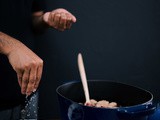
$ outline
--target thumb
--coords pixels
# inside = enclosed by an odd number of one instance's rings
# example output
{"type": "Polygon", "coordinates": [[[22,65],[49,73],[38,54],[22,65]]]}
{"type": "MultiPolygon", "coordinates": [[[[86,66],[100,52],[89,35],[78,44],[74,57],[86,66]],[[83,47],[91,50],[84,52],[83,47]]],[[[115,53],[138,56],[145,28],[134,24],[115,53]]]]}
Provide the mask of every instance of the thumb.
{"type": "Polygon", "coordinates": [[[46,23],[48,23],[48,19],[50,14],[50,12],[46,12],[45,14],[44,12],[43,19],[46,23]]]}

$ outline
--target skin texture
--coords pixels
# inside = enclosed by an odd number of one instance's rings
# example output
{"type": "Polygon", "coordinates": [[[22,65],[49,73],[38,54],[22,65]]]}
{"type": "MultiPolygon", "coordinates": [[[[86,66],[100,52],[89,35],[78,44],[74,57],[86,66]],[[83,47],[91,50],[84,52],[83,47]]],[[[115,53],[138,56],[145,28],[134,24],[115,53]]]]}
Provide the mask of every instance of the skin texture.
{"type": "MultiPolygon", "coordinates": [[[[38,56],[31,50],[26,46],[18,40],[0,31],[0,53],[6,55],[8,58],[10,63],[15,71],[16,71],[17,75],[18,82],[21,88],[21,93],[24,94],[29,95],[37,89],[39,85],[41,79],[43,68],[43,60],[38,56]]],[[[33,25],[36,31],[40,30],[40,31],[50,27],[56,29],[60,31],[63,31],[71,28],[72,24],[76,22],[76,18],[71,13],[64,9],[60,8],[61,9],[52,10],[54,11],[44,13],[43,11],[36,12],[32,14],[33,21],[33,25]]]]}

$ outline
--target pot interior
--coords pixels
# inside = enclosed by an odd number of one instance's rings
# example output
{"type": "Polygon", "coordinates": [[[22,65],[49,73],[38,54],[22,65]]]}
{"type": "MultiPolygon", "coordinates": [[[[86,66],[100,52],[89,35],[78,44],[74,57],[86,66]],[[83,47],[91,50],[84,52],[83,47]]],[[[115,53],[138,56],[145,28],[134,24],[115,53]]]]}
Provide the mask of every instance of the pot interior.
{"type": "MultiPolygon", "coordinates": [[[[133,86],[125,84],[110,81],[102,80],[88,80],[88,84],[90,96],[91,99],[94,99],[98,101],[101,100],[107,100],[110,102],[117,102],[118,106],[126,107],[130,106],[139,105],[148,102],[152,101],[153,97],[151,93],[143,89],[133,86]]],[[[83,103],[85,102],[85,98],[83,89],[82,84],[81,82],[72,82],[61,85],[57,89],[57,93],[61,96],[72,101],[79,103],[83,103]]]]}

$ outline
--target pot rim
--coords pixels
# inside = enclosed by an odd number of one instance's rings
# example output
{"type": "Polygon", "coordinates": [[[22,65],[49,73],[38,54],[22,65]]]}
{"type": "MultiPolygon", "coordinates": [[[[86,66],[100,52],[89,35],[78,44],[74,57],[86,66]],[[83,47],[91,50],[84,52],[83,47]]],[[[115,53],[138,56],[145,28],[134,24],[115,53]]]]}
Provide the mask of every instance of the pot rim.
{"type": "Polygon", "coordinates": [[[100,108],[88,106],[82,105],[84,104],[79,104],[79,103],[72,100],[66,97],[59,93],[59,89],[63,87],[64,86],[71,84],[77,83],[81,83],[81,81],[73,80],[69,82],[67,82],[63,84],[58,86],[56,90],[56,92],[57,94],[65,99],[66,99],[71,102],[79,105],[83,107],[91,108],[100,109],[117,109],[115,110],[120,109],[125,109],[136,108],[140,106],[144,106],[148,107],[146,106],[154,104],[152,103],[153,99],[153,94],[151,92],[140,87],[135,86],[128,84],[120,82],[108,80],[103,80],[99,79],[101,80],[95,79],[97,80],[86,80],[89,82],[105,82],[114,83],[118,84],[125,85],[136,88],[137,89],[141,90],[151,95],[151,98],[147,101],[146,102],[135,105],[126,106],[122,106],[115,108],[100,108]]]}

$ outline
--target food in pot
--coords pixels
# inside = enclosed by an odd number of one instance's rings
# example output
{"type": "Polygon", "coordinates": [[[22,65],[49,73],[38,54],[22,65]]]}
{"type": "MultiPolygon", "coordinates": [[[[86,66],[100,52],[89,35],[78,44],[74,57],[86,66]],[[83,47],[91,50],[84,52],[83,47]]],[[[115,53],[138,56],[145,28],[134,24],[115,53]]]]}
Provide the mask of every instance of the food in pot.
{"type": "Polygon", "coordinates": [[[97,101],[93,99],[91,99],[90,102],[87,102],[83,105],[88,106],[94,107],[101,108],[99,107],[104,108],[114,108],[118,107],[117,103],[115,102],[110,102],[106,100],[103,100],[97,101]]]}

